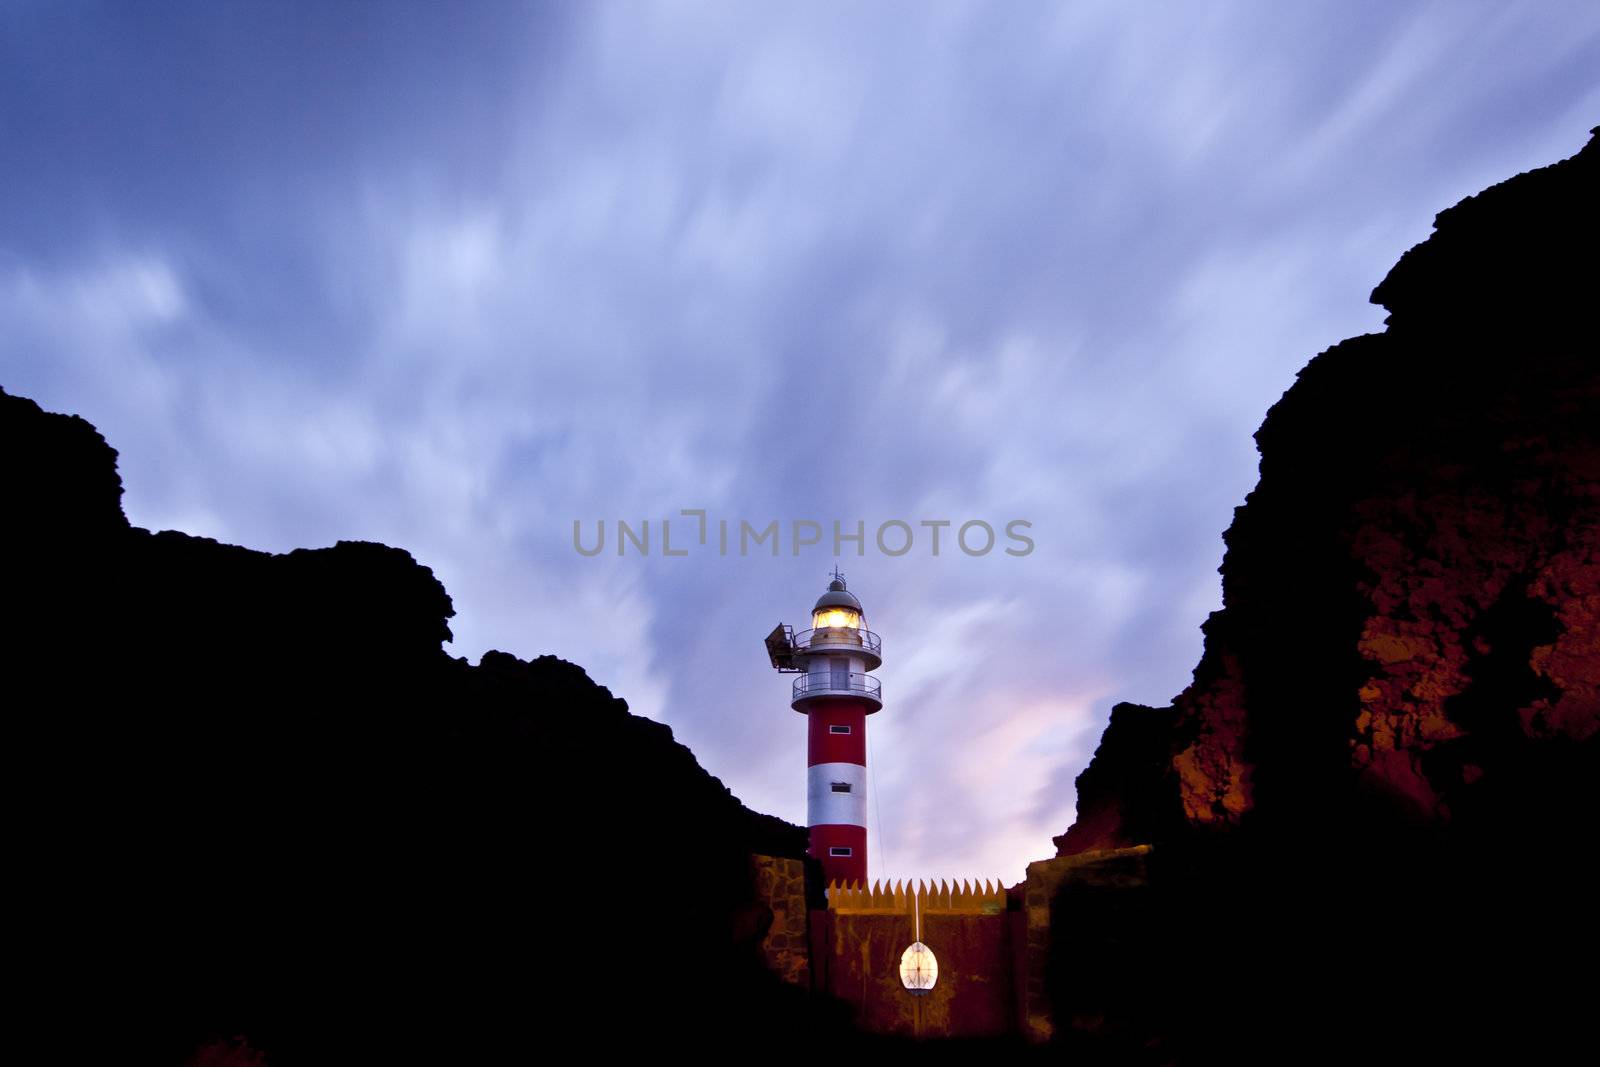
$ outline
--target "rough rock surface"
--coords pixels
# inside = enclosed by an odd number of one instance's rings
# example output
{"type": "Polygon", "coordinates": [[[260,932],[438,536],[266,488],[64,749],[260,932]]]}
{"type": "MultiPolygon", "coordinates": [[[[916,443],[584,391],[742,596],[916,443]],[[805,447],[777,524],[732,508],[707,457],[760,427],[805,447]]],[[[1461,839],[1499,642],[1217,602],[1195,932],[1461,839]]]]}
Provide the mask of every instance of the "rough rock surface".
{"type": "Polygon", "coordinates": [[[1335,1032],[1341,1015],[1369,1037],[1425,1024],[1439,1042],[1524,1031],[1533,1038],[1576,1026],[1571,988],[1554,977],[1567,954],[1594,952],[1600,745],[1600,325],[1600,131],[1576,157],[1507,180],[1439,214],[1431,238],[1406,253],[1372,294],[1390,313],[1383,333],[1348,339],[1313,358],[1257,431],[1261,476],[1224,537],[1223,608],[1204,621],[1205,649],[1192,683],[1168,709],[1118,705],[1093,761],[1078,781],[1080,820],[1056,841],[1059,856],[1151,842],[1151,900],[1140,899],[1137,938],[1155,970],[1141,1004],[1112,1005],[1109,1027],[1167,1052],[1231,1016],[1236,1039],[1244,1017],[1311,1019],[1312,1033],[1335,1032]],[[1210,947],[1190,956],[1153,943],[1154,930],[1197,937],[1202,927],[1210,947]],[[1363,1007],[1339,1002],[1332,978],[1353,968],[1363,1007]]]}

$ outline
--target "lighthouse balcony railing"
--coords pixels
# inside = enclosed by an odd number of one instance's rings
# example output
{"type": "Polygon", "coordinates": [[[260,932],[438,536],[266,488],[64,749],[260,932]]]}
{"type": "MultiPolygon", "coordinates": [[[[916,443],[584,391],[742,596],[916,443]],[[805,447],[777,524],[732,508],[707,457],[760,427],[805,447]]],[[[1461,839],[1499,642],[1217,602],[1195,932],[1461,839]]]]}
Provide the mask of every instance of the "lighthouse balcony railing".
{"type": "Polygon", "coordinates": [[[881,684],[878,678],[859,672],[830,672],[807,673],[796,678],[793,684],[792,697],[794,701],[820,696],[842,696],[863,697],[881,704],[881,684]]]}
{"type": "Polygon", "coordinates": [[[868,630],[845,626],[811,628],[800,632],[793,637],[794,648],[798,651],[807,651],[827,649],[863,650],[875,656],[881,655],[881,640],[878,634],[868,630]]]}

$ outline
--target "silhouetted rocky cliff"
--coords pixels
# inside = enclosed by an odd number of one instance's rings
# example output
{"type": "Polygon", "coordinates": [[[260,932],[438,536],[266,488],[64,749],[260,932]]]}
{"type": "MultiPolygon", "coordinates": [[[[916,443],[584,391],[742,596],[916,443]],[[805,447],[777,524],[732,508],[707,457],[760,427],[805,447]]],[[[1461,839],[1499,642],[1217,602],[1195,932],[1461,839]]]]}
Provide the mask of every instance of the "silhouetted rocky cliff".
{"type": "Polygon", "coordinates": [[[802,856],[805,830],[746,810],[661,724],[638,717],[577,666],[548,655],[529,663],[492,651],[476,667],[441,651],[453,605],[434,575],[402,550],[360,542],[276,555],[126,524],[113,451],[89,423],[0,392],[0,500],[4,501],[6,701],[20,838],[12,863],[22,933],[13,960],[27,977],[30,1012],[76,1062],[181,1062],[207,1039],[243,1035],[273,1063],[374,1062],[432,1054],[435,1062],[469,1062],[489,1048],[536,1054],[554,1032],[616,1046],[693,1032],[697,1040],[782,1018],[794,1007],[761,968],[755,947],[764,919],[750,880],[748,852],[802,856]]]}
{"type": "Polygon", "coordinates": [[[1079,819],[1057,842],[1059,854],[1151,842],[1150,883],[1134,893],[1089,893],[1078,903],[1081,928],[1061,932],[1079,951],[1054,990],[1082,1034],[1111,1035],[1155,1059],[1287,1038],[1283,1051],[1346,1040],[1379,1056],[1467,1048],[1490,1038],[1529,1045],[1585,1030],[1594,984],[1569,972],[1595,960],[1600,762],[1600,323],[1600,135],[1574,158],[1509,179],[1439,214],[1433,236],[1407,253],[1372,294],[1390,313],[1385,332],[1345,340],[1312,359],[1259,428],[1260,479],[1226,533],[1222,608],[1204,622],[1205,648],[1191,685],[1166,709],[1119,704],[1092,763],[1079,779],[1079,819]],[[1105,981],[1107,959],[1129,955],[1140,962],[1122,981],[1105,981]]]}

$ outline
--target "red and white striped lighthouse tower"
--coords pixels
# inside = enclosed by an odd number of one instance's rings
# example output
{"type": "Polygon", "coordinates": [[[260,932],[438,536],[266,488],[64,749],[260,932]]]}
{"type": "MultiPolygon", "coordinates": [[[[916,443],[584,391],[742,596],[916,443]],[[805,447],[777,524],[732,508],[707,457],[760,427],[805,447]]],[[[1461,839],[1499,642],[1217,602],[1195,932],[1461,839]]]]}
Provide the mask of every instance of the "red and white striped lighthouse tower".
{"type": "Polygon", "coordinates": [[[866,716],[882,708],[880,682],[868,673],[881,665],[880,637],[867,629],[860,601],[847,590],[843,575],[835,568],[832,581],[813,607],[811,628],[797,634],[781,622],[765,640],[772,664],[778,671],[798,673],[792,687],[792,708],[808,716],[808,803],[809,853],[821,862],[825,882],[867,882],[866,716]]]}

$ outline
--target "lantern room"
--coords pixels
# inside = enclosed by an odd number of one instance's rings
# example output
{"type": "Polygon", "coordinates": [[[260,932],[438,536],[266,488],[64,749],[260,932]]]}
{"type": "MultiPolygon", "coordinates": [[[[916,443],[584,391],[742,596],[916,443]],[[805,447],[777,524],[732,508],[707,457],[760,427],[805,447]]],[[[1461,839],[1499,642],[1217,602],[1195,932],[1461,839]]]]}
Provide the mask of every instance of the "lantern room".
{"type": "Polygon", "coordinates": [[[835,578],[824,593],[818,599],[812,612],[812,628],[817,629],[846,627],[859,630],[865,628],[864,616],[859,600],[847,590],[842,578],[835,578]]]}

